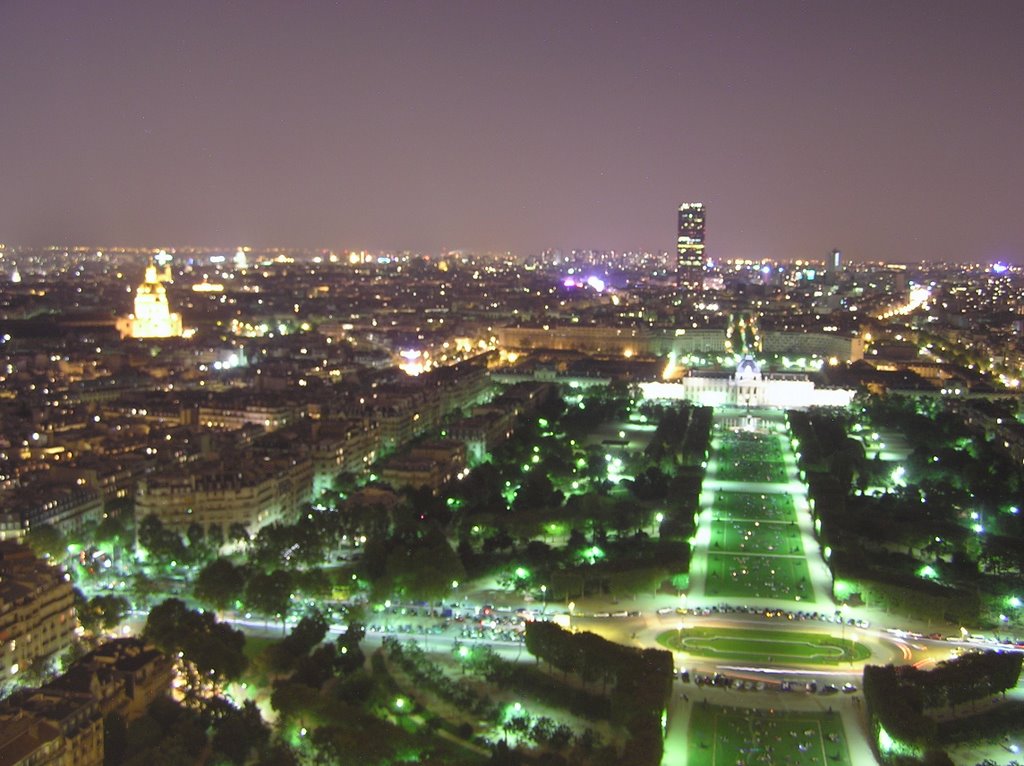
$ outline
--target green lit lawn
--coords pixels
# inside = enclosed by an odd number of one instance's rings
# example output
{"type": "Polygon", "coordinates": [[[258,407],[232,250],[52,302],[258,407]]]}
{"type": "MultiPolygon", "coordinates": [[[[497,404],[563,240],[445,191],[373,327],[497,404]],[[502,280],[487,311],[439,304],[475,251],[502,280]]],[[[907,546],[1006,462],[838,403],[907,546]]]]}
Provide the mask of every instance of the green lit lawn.
{"type": "Polygon", "coordinates": [[[245,644],[243,650],[246,657],[251,661],[261,653],[270,645],[278,642],[281,638],[271,638],[263,636],[246,635],[245,644]]]}
{"type": "Polygon", "coordinates": [[[707,570],[705,582],[705,595],[735,598],[772,598],[812,603],[814,598],[806,559],[770,556],[717,553],[709,550],[707,557],[707,570]]]}
{"type": "Polygon", "coordinates": [[[714,473],[717,479],[729,481],[739,481],[779,483],[787,481],[787,476],[783,453],[779,439],[774,436],[743,432],[731,432],[722,438],[715,450],[714,473]]]}
{"type": "Polygon", "coordinates": [[[769,483],[783,483],[789,480],[785,464],[780,462],[731,460],[725,455],[718,455],[716,461],[716,467],[715,478],[726,481],[769,483]]]}
{"type": "Polygon", "coordinates": [[[796,520],[794,503],[790,496],[785,494],[768,494],[745,492],[720,491],[715,493],[712,503],[713,515],[715,519],[737,519],[788,522],[796,520]]]}
{"type": "Polygon", "coordinates": [[[729,432],[720,439],[718,449],[720,454],[731,459],[778,461],[782,459],[783,451],[779,438],[773,435],[745,432],[729,432]]]}
{"type": "Polygon", "coordinates": [[[724,766],[769,764],[801,766],[852,766],[840,715],[821,712],[784,712],[695,704],[691,712],[688,736],[689,745],[687,763],[691,766],[724,766]]]}
{"type": "Polygon", "coordinates": [[[867,647],[857,642],[824,634],[785,630],[749,628],[744,629],[694,627],[685,629],[664,631],[657,640],[668,648],[695,656],[742,662],[759,662],[831,665],[868,659],[871,655],[867,647]]]}
{"type": "Polygon", "coordinates": [[[801,556],[803,552],[800,529],[794,525],[763,522],[729,521],[713,521],[711,525],[711,534],[709,549],[714,552],[765,553],[801,556]]]}

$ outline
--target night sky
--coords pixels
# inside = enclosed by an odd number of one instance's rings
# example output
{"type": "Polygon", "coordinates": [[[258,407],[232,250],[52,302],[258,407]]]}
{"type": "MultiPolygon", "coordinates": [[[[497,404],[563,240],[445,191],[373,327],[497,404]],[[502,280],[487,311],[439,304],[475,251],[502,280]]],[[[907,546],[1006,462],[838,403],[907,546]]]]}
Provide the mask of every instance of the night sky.
{"type": "Polygon", "coordinates": [[[0,241],[14,244],[278,246],[536,252],[543,248],[672,249],[677,204],[700,199],[708,205],[708,254],[723,257],[819,258],[835,246],[854,259],[1024,261],[1024,2],[559,2],[156,2],[0,1],[0,241]]]}

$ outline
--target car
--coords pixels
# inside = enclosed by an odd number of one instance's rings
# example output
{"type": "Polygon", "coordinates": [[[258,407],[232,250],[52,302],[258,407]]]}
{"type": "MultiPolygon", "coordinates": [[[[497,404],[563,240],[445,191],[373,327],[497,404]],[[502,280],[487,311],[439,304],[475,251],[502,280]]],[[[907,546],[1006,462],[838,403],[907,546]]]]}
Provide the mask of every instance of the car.
{"type": "Polygon", "coordinates": [[[815,693],[818,688],[817,682],[812,681],[805,684],[805,690],[809,693],[815,693]]]}
{"type": "Polygon", "coordinates": [[[657,614],[662,615],[666,615],[672,613],[674,610],[670,607],[662,607],[657,610],[657,614]]]}
{"type": "Polygon", "coordinates": [[[824,695],[836,694],[839,690],[837,687],[831,684],[827,684],[821,688],[820,693],[824,695]]]}
{"type": "Polygon", "coordinates": [[[689,683],[690,679],[690,675],[688,670],[684,669],[680,671],[679,676],[680,680],[684,683],[689,683]]]}
{"type": "Polygon", "coordinates": [[[857,686],[852,683],[847,683],[843,685],[842,690],[845,693],[853,693],[857,691],[857,686]]]}

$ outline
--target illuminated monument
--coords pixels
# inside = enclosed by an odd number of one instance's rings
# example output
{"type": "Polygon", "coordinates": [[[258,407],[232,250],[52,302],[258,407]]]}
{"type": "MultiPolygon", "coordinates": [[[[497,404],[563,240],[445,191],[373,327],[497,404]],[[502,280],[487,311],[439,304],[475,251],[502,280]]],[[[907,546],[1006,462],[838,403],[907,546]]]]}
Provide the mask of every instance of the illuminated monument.
{"type": "Polygon", "coordinates": [[[659,401],[672,401],[687,400],[705,406],[761,407],[791,409],[801,409],[817,406],[847,407],[856,393],[854,389],[832,388],[819,388],[806,373],[763,373],[760,365],[750,354],[741,357],[733,374],[723,371],[710,372],[692,371],[676,382],[646,382],[639,385],[645,399],[659,401]]]}
{"type": "Polygon", "coordinates": [[[181,315],[171,312],[163,282],[170,281],[170,270],[168,264],[159,270],[154,262],[150,262],[146,269],[144,282],[138,287],[134,301],[134,313],[118,324],[123,335],[139,338],[157,338],[180,337],[183,333],[181,315]]]}

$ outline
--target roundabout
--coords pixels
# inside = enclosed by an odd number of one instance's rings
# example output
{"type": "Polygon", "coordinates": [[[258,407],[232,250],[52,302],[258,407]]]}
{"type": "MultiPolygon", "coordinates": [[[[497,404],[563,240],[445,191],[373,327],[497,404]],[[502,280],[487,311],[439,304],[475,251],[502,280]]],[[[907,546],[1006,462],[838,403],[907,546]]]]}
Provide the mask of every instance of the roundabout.
{"type": "Polygon", "coordinates": [[[694,627],[680,630],[667,630],[658,635],[657,642],[670,650],[694,657],[769,665],[793,663],[803,665],[836,665],[867,660],[872,656],[871,649],[856,641],[819,633],[755,628],[724,628],[694,627]]]}

